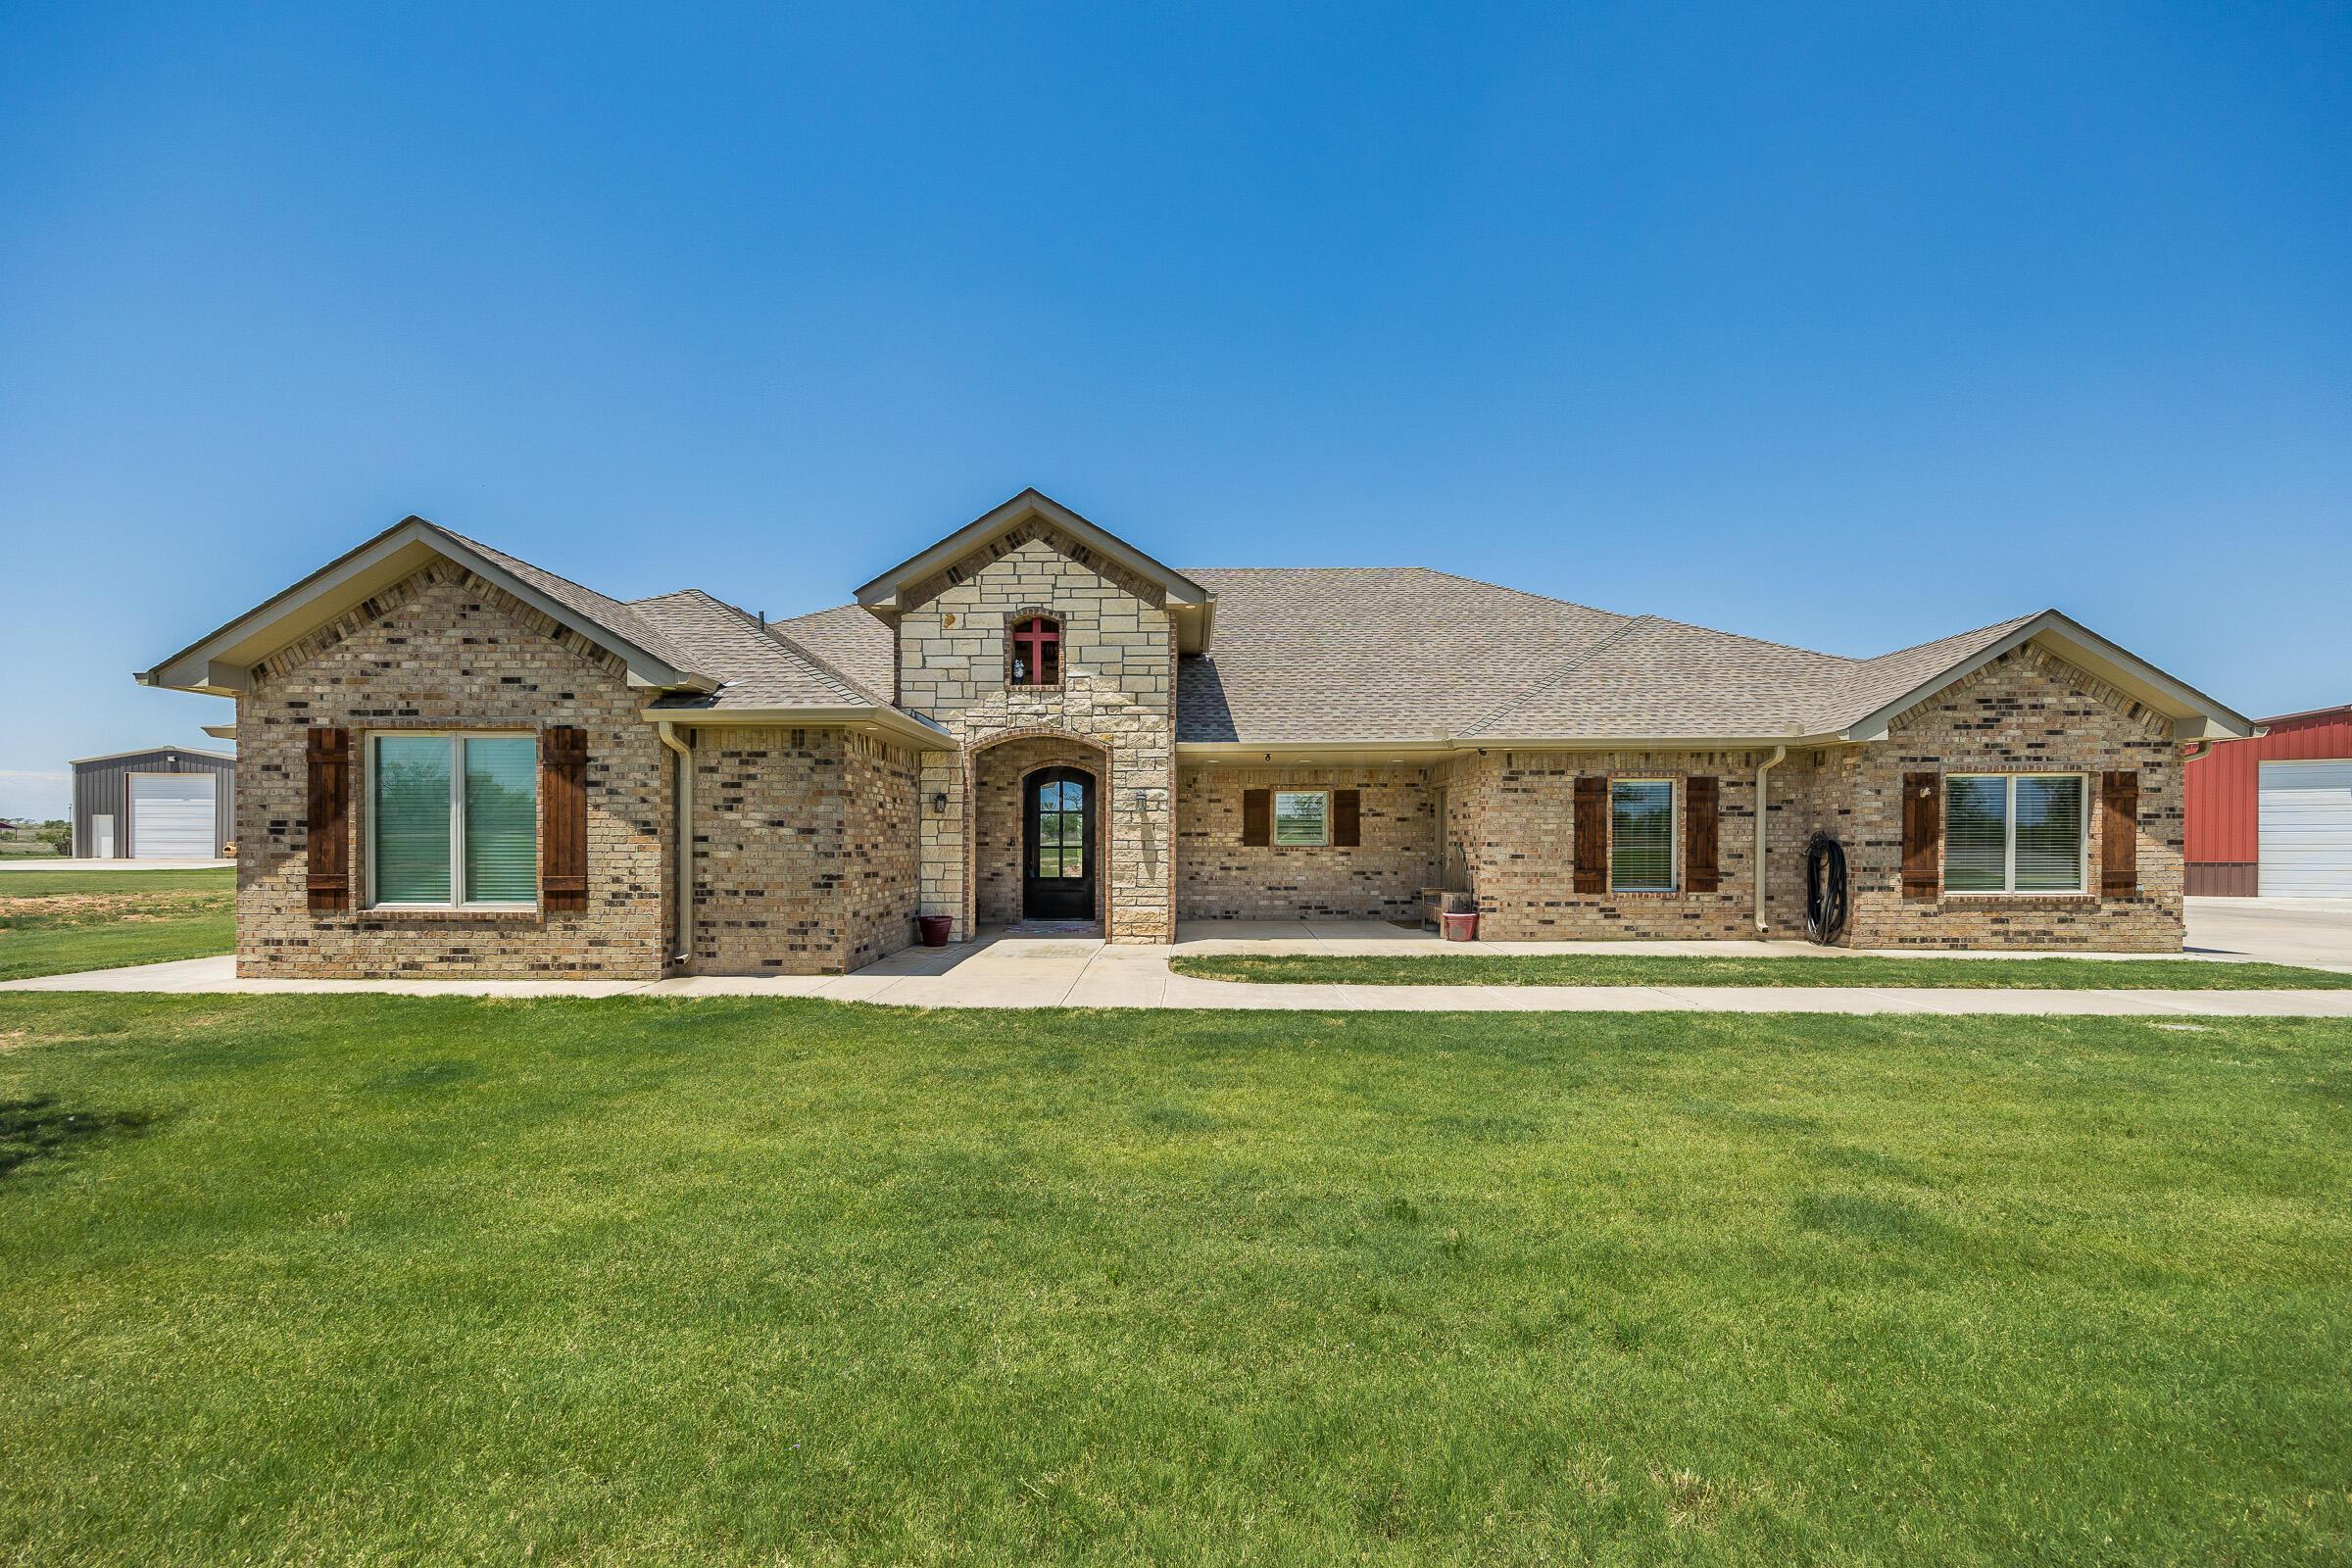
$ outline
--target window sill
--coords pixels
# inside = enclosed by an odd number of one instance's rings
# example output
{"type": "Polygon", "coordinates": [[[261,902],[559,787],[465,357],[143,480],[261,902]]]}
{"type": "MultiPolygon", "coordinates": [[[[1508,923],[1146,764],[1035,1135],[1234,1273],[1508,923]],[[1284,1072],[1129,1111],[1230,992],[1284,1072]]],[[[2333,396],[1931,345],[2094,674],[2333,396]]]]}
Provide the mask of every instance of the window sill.
{"type": "Polygon", "coordinates": [[[1939,900],[1968,903],[1983,902],[2034,903],[2096,901],[2099,895],[2085,891],[2047,890],[2034,891],[1995,891],[1942,890],[1939,900]]]}
{"type": "Polygon", "coordinates": [[[537,923],[542,919],[542,911],[535,906],[400,906],[368,907],[357,911],[361,918],[372,921],[422,922],[449,922],[453,921],[537,923]]]}

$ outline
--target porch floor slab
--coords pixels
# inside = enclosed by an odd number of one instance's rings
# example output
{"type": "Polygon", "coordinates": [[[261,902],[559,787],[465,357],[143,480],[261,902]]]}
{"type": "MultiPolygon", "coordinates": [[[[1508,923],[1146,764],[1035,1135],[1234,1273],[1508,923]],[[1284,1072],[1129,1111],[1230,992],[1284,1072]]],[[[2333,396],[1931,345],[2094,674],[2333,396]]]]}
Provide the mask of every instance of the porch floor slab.
{"type": "MultiPolygon", "coordinates": [[[[1250,984],[1200,979],[1172,973],[1168,959],[1179,953],[1463,953],[1463,946],[1378,922],[1187,922],[1172,945],[1109,945],[1095,937],[983,932],[977,941],[940,949],[908,948],[846,976],[684,976],[654,982],[574,980],[242,980],[228,956],[0,983],[0,992],[94,992],[205,994],[355,993],[520,997],[810,997],[919,1007],[1181,1007],[1280,1010],[1695,1011],[1936,1014],[2352,1017],[2352,991],[2031,991],[1879,988],[1410,986],[1250,984]]],[[[1794,942],[1477,943],[1470,952],[1818,956],[1821,950],[1794,942]]],[[[2257,955],[2191,952],[2180,962],[2237,961],[2257,955]]],[[[1970,954],[1987,959],[2037,956],[1970,954]]]]}

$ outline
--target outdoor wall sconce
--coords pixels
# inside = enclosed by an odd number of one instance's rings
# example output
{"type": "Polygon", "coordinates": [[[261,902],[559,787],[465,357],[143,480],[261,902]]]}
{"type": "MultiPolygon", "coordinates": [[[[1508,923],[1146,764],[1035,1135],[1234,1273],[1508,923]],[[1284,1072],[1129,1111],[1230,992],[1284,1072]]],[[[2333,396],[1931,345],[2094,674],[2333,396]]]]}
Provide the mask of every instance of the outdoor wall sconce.
{"type": "Polygon", "coordinates": [[[944,792],[939,792],[934,795],[932,804],[935,814],[946,814],[948,803],[948,795],[944,792]]]}

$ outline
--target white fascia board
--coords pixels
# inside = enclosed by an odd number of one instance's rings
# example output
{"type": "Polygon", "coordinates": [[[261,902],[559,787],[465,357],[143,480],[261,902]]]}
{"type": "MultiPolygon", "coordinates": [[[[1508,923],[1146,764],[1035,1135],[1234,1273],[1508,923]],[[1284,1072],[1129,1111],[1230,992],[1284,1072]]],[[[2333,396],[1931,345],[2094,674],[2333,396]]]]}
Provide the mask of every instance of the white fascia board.
{"type": "Polygon", "coordinates": [[[1042,516],[1127,568],[1159,584],[1172,606],[1206,606],[1213,599],[1205,588],[1033,488],[1024,491],[858,588],[856,602],[870,609],[896,610],[900,585],[925,577],[956,561],[1001,530],[1031,514],[1042,516]]]}
{"type": "Polygon", "coordinates": [[[737,708],[730,709],[642,708],[638,716],[647,721],[698,728],[750,726],[869,729],[887,732],[922,750],[957,749],[960,743],[947,731],[936,729],[903,712],[882,707],[833,707],[737,708]]]}
{"type": "Polygon", "coordinates": [[[1956,680],[2035,639],[2061,658],[2133,697],[2138,702],[2173,720],[2175,736],[2180,740],[2245,738],[2254,734],[2253,722],[2054,610],[2047,610],[1869,714],[1838,731],[1838,738],[1856,742],[1886,739],[1892,719],[1956,680]]]}
{"type": "Polygon", "coordinates": [[[712,690],[718,682],[707,675],[675,667],[538,591],[424,519],[411,517],[370,539],[135,678],[143,685],[218,695],[242,691],[251,665],[422,566],[435,555],[453,561],[554,620],[623,659],[632,682],[664,689],[712,690]]]}

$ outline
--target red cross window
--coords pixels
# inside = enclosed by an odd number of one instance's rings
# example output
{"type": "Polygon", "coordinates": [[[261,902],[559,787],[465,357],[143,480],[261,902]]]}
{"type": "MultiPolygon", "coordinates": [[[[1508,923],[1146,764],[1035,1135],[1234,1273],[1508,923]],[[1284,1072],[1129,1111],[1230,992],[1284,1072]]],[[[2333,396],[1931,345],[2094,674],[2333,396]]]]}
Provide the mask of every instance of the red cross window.
{"type": "Polygon", "coordinates": [[[1009,684],[1016,686],[1058,686],[1060,673],[1059,625],[1054,618],[1040,615],[1025,618],[1014,623],[1012,628],[1009,684]]]}

